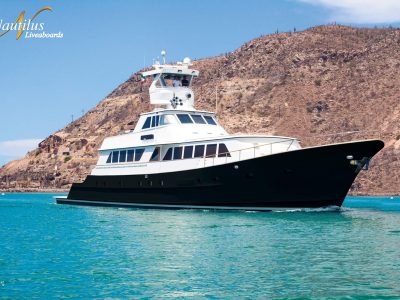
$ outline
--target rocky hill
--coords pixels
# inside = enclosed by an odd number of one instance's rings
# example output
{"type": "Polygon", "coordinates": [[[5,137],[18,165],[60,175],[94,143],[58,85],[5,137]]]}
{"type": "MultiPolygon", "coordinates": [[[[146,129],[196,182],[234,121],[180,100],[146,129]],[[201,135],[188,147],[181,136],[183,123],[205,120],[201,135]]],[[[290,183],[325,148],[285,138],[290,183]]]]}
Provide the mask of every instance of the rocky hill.
{"type": "MultiPolygon", "coordinates": [[[[400,29],[376,29],[354,28],[335,25],[315,27],[302,32],[277,34],[260,37],[245,44],[235,51],[219,56],[195,61],[193,67],[200,70],[200,76],[194,83],[197,109],[217,110],[219,119],[230,133],[260,133],[300,137],[304,146],[363,138],[382,138],[387,146],[372,162],[369,172],[362,172],[351,189],[352,194],[400,194],[400,29]],[[357,134],[334,134],[350,131],[365,131],[357,134]]],[[[96,162],[98,148],[105,137],[133,128],[140,114],[151,109],[148,101],[147,86],[143,90],[133,75],[82,117],[51,135],[39,144],[38,148],[28,153],[23,159],[10,162],[0,169],[0,188],[4,190],[67,189],[73,181],[83,180],[96,162]]]]}

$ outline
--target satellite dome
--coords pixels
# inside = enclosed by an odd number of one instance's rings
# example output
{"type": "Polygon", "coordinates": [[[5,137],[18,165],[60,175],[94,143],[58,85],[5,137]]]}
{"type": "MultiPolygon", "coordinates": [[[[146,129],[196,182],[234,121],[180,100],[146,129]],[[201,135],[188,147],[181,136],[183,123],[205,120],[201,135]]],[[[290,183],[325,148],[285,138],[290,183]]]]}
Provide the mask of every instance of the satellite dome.
{"type": "Polygon", "coordinates": [[[183,63],[189,65],[191,63],[191,59],[189,57],[185,57],[183,60],[183,63]]]}

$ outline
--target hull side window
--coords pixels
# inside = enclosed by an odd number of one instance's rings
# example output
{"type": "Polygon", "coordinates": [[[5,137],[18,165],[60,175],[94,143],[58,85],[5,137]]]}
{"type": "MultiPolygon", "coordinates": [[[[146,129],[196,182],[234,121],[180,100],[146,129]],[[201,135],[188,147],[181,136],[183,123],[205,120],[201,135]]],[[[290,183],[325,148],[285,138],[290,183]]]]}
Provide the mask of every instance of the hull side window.
{"type": "Polygon", "coordinates": [[[227,147],[224,143],[220,143],[222,144],[219,144],[218,153],[218,157],[231,157],[231,153],[230,155],[228,148],[227,147]]]}
{"type": "Polygon", "coordinates": [[[166,153],[163,159],[164,161],[169,160],[173,159],[172,158],[172,152],[173,148],[169,148],[166,153]]]}
{"type": "Polygon", "coordinates": [[[196,145],[195,148],[194,153],[194,157],[196,158],[203,157],[204,155],[204,150],[205,146],[203,145],[196,145]]]}
{"type": "Polygon", "coordinates": [[[206,157],[214,157],[216,156],[217,144],[208,144],[206,150],[206,157]]]}
{"type": "Polygon", "coordinates": [[[193,150],[193,146],[185,146],[184,151],[184,159],[192,158],[193,150]]]}
{"type": "Polygon", "coordinates": [[[150,161],[159,161],[160,155],[160,148],[158,147],[157,146],[154,150],[152,155],[150,161]]]}
{"type": "Polygon", "coordinates": [[[118,161],[119,151],[113,151],[112,159],[112,163],[118,163],[118,161]]]}
{"type": "Polygon", "coordinates": [[[111,163],[112,153],[113,152],[111,152],[108,157],[106,163],[111,163]]]}
{"type": "Polygon", "coordinates": [[[174,149],[173,158],[174,160],[181,159],[182,157],[182,147],[175,147],[174,149]]]}
{"type": "Polygon", "coordinates": [[[119,162],[126,162],[126,152],[127,152],[126,150],[122,150],[121,152],[120,150],[119,162]]]}
{"type": "Polygon", "coordinates": [[[134,159],[134,152],[136,151],[132,150],[128,150],[127,153],[127,162],[132,162],[134,159]]]}
{"type": "Polygon", "coordinates": [[[135,152],[135,161],[140,161],[144,152],[144,149],[142,148],[138,149],[136,149],[135,152]]]}

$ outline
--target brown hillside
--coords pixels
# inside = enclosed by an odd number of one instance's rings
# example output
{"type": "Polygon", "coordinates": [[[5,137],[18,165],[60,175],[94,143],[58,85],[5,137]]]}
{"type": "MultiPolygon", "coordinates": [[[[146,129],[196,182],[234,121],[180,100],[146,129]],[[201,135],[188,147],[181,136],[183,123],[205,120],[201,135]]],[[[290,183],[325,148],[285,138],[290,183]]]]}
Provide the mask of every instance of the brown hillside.
{"type": "MultiPolygon", "coordinates": [[[[230,133],[266,133],[298,137],[302,139],[303,146],[363,138],[382,138],[387,146],[372,162],[370,171],[361,173],[353,186],[352,194],[400,194],[400,75],[400,29],[376,29],[354,28],[334,25],[315,27],[303,32],[269,35],[250,41],[231,53],[211,58],[195,61],[193,67],[200,70],[200,76],[194,83],[197,109],[215,110],[217,105],[219,120],[230,133]],[[350,131],[371,131],[360,134],[334,136],[329,134],[350,131]]],[[[37,149],[27,154],[23,159],[11,162],[0,169],[0,189],[68,188],[73,181],[83,180],[96,162],[98,148],[105,137],[133,128],[139,114],[151,109],[148,100],[147,89],[141,92],[140,84],[132,77],[122,84],[84,116],[42,141],[37,149]]]]}

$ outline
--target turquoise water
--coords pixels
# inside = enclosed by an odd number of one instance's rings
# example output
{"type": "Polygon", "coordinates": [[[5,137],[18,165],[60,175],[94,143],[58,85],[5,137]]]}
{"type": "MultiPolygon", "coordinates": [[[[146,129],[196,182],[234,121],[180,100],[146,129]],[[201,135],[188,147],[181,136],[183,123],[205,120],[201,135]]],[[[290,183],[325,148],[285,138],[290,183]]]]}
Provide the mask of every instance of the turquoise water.
{"type": "Polygon", "coordinates": [[[104,208],[57,205],[50,194],[0,194],[0,299],[41,298],[110,298],[115,299],[138,298],[218,298],[240,299],[303,298],[388,299],[400,299],[400,198],[347,198],[346,203],[347,208],[337,211],[281,212],[225,212],[184,210],[178,211],[104,208]]]}

